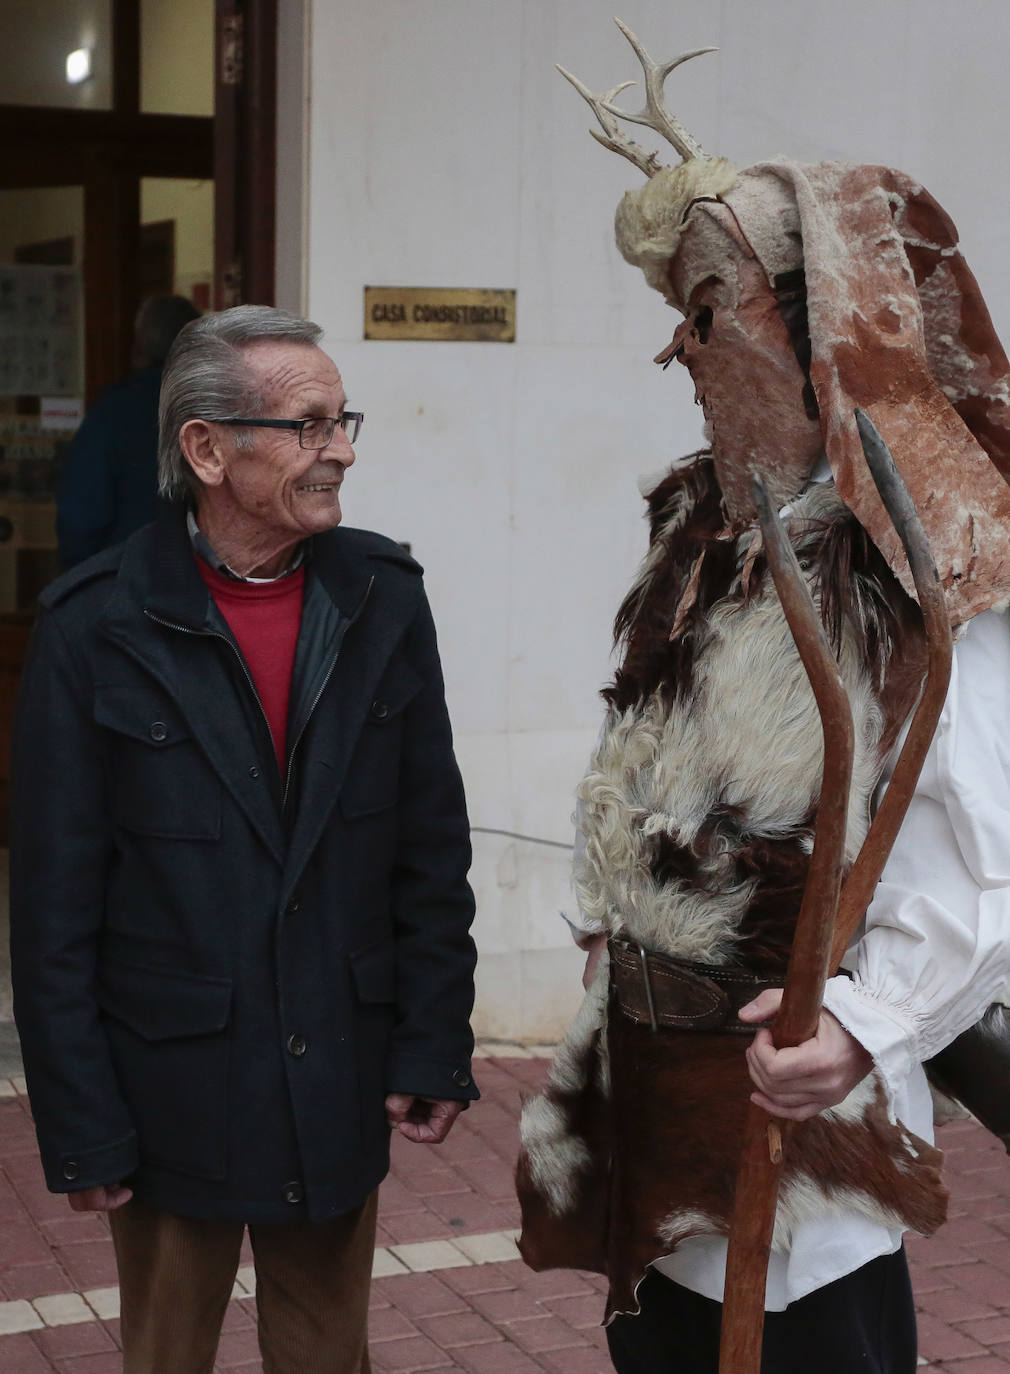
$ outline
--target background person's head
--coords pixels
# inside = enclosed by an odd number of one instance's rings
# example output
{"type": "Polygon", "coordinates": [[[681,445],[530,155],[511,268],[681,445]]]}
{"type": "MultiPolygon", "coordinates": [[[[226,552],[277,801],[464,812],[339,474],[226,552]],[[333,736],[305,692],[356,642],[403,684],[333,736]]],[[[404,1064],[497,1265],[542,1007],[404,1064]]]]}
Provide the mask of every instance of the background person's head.
{"type": "Polygon", "coordinates": [[[141,303],[135,318],[131,354],[132,368],[155,367],[163,364],[177,335],[184,326],[200,317],[200,313],[188,299],[175,295],[149,297],[141,303]]]}

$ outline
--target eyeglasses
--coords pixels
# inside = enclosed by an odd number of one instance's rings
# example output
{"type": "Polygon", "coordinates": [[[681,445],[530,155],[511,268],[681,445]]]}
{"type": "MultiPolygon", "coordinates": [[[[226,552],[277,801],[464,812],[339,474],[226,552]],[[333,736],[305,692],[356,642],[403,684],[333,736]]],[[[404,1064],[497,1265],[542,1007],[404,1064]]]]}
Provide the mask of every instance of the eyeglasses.
{"type": "Polygon", "coordinates": [[[238,427],[257,427],[298,431],[300,447],[307,450],[317,450],[325,448],[330,443],[337,425],[343,430],[351,444],[356,441],[364,419],[364,412],[345,410],[339,417],[316,417],[300,420],[232,418],[220,419],[211,422],[238,427]]]}

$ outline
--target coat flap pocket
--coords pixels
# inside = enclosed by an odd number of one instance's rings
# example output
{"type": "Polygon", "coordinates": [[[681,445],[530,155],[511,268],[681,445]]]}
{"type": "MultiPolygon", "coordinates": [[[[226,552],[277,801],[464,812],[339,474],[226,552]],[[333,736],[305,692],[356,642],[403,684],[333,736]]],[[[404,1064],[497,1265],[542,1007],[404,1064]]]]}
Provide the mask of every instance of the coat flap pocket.
{"type": "Polygon", "coordinates": [[[395,948],[391,943],[371,947],[349,955],[359,1001],[367,1003],[393,1003],[396,998],[396,965],[395,948]]]}
{"type": "Polygon", "coordinates": [[[94,717],[98,724],[156,748],[164,748],[191,737],[191,732],[177,708],[162,694],[136,687],[99,684],[95,686],[94,703],[94,717]]]}
{"type": "Polygon", "coordinates": [[[99,976],[98,1001],[104,1011],[124,1023],[144,1039],[154,1041],[211,1034],[222,1031],[229,1022],[232,991],[231,980],[206,977],[108,960],[102,966],[99,976]]]}
{"type": "Polygon", "coordinates": [[[394,658],[384,672],[377,686],[361,732],[358,736],[340,795],[340,810],[346,819],[357,819],[377,813],[395,804],[398,799],[402,744],[403,710],[422,688],[423,680],[406,660],[394,658]]]}
{"type": "Polygon", "coordinates": [[[381,726],[396,718],[422,687],[422,679],[410,664],[401,659],[394,659],[383,674],[378,686],[368,716],[369,723],[381,726]]]}

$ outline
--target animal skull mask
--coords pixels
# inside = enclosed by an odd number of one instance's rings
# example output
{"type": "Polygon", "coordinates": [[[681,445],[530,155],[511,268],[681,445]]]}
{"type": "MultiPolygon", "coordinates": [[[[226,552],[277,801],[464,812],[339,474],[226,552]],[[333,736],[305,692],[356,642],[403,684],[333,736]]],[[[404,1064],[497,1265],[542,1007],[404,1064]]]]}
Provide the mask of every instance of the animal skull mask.
{"type": "Polygon", "coordinates": [[[658,65],[620,24],[641,60],[646,80],[646,109],[634,116],[613,103],[620,87],[598,97],[568,75],[592,106],[605,132],[598,140],[636,163],[650,179],[621,200],[615,222],[618,248],[686,318],[657,362],[675,357],[689,368],[705,415],[728,520],[735,525],[753,520],[750,475],[760,471],[777,501],[785,502],[801,490],[820,452],[826,453],[840,494],[911,594],[913,590],[903,552],[866,469],[852,411],[858,406],[874,420],[901,470],[929,538],[955,624],[1010,596],[1010,368],[976,282],[957,247],[957,230],[935,199],[901,173],[887,168],[830,162],[806,166],[781,158],[737,172],[725,159],[708,157],[662,105],[662,85],[670,71],[694,53],[658,65]],[[666,169],[621,133],[618,116],[646,124],[668,138],[688,160],[666,169]]]}

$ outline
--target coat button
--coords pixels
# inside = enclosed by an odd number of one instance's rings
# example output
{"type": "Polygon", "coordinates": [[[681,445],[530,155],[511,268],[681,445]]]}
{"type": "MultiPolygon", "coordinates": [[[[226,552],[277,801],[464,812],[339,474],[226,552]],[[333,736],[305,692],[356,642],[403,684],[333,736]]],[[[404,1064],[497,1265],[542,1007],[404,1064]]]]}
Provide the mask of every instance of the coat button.
{"type": "Polygon", "coordinates": [[[452,1073],[453,1082],[460,1087],[464,1088],[470,1086],[471,1082],[471,1076],[461,1069],[457,1069],[452,1073]]]}
{"type": "Polygon", "coordinates": [[[167,725],[163,722],[157,721],[152,723],[149,729],[149,733],[152,740],[156,742],[162,742],[167,738],[168,732],[167,725]]]}
{"type": "Polygon", "coordinates": [[[298,1204],[304,1201],[304,1191],[303,1186],[300,1181],[291,1181],[282,1186],[282,1196],[284,1201],[290,1204],[298,1204]]]}
{"type": "Polygon", "coordinates": [[[307,1047],[307,1042],[304,1036],[297,1034],[292,1034],[287,1041],[287,1049],[290,1054],[295,1057],[300,1057],[305,1054],[307,1047]]]}
{"type": "Polygon", "coordinates": [[[251,778],[256,779],[260,777],[260,769],[254,765],[249,767],[248,771],[251,778]]]}
{"type": "Polygon", "coordinates": [[[298,913],[301,908],[300,900],[296,897],[292,897],[288,902],[286,906],[286,914],[292,915],[298,913]]]}
{"type": "Polygon", "coordinates": [[[77,1161],[69,1160],[62,1165],[62,1175],[65,1181],[72,1182],[77,1180],[80,1175],[80,1167],[77,1161]]]}
{"type": "Polygon", "coordinates": [[[371,714],[374,719],[381,721],[387,719],[390,713],[390,709],[388,703],[380,700],[375,700],[371,707],[371,714]]]}

